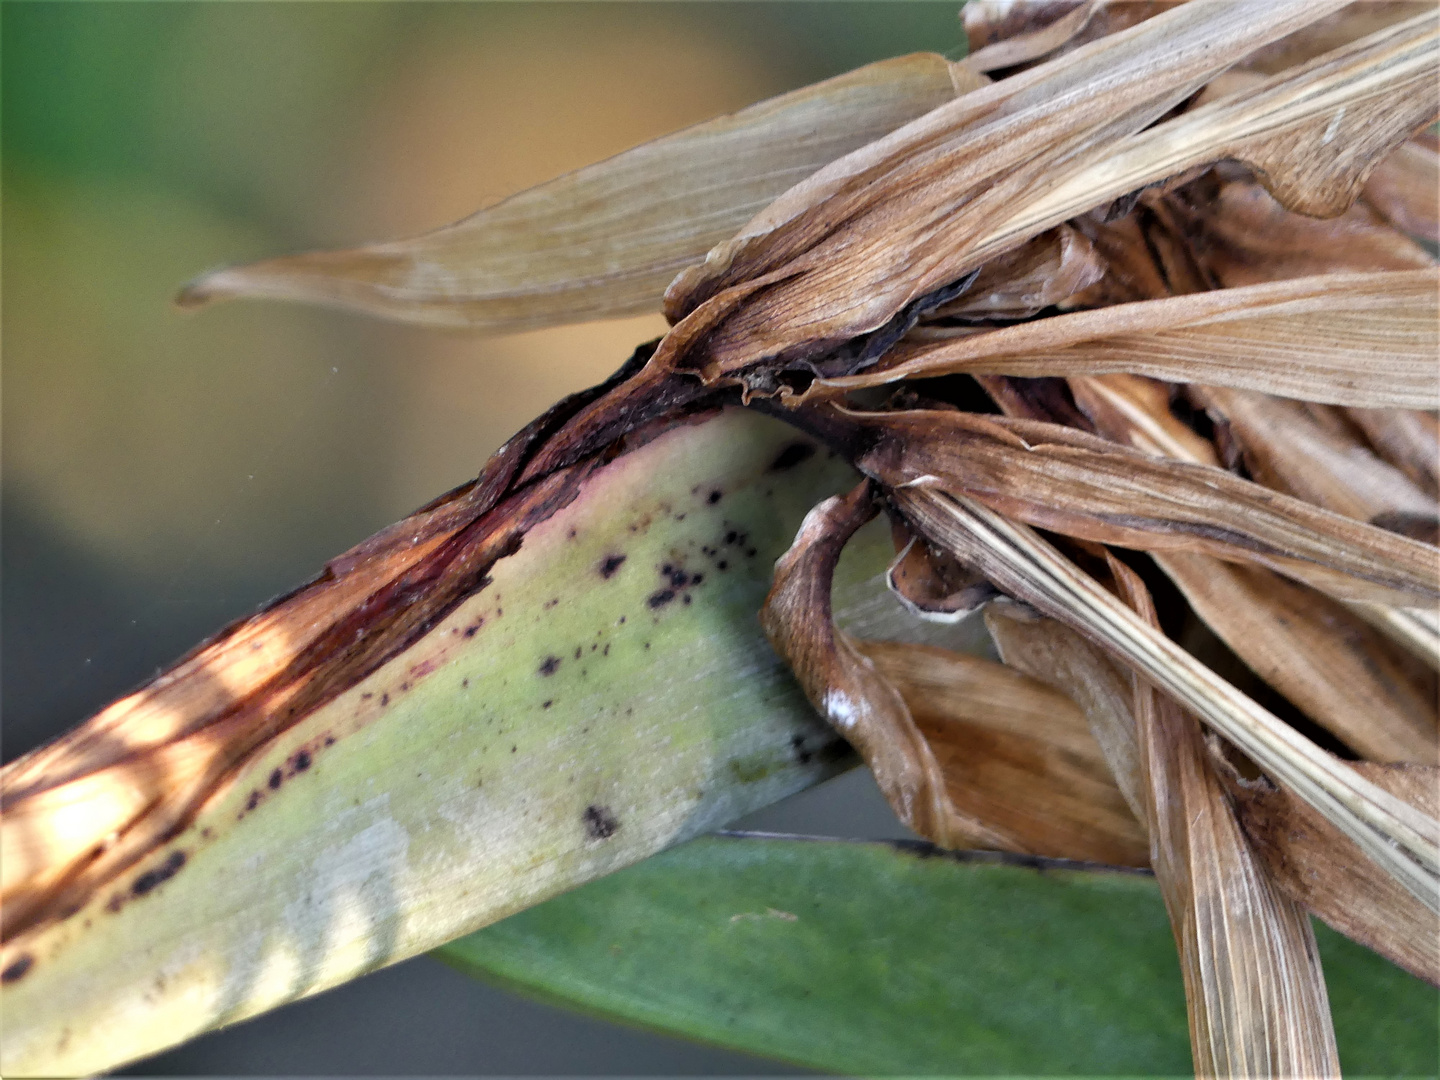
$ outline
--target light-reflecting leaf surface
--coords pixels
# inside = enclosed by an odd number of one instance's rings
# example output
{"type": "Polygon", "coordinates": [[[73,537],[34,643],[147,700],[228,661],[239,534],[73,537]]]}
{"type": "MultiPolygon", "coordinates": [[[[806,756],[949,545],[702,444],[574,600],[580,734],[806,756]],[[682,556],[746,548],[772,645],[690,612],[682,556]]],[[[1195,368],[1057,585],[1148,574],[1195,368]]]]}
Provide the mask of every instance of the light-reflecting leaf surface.
{"type": "MultiPolygon", "coordinates": [[[[1154,879],[1142,875],[964,861],[891,844],[721,837],[696,840],[444,947],[437,955],[462,969],[568,1005],[712,1042],[849,1074],[1185,1074],[1191,1071],[1183,993],[1172,935],[1154,879]]],[[[1436,991],[1317,923],[1343,1068],[1354,1073],[1434,1073],[1437,1064],[1436,991]]]]}

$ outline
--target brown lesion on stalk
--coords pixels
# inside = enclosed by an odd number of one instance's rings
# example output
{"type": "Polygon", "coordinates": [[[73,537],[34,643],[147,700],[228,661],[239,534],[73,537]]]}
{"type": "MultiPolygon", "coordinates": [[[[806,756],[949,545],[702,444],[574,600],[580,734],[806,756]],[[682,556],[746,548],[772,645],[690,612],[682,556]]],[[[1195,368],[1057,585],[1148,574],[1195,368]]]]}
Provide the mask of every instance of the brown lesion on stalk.
{"type": "MultiPolygon", "coordinates": [[[[589,477],[612,460],[689,417],[708,414],[723,397],[694,383],[580,438],[570,424],[589,406],[610,398],[640,371],[654,346],[642,346],[610,381],[561,402],[504,445],[476,478],[331,561],[317,579],[215,635],[143,688],[52,744],[6,767],[3,776],[5,859],[3,932],[7,941],[75,910],[174,835],[182,833],[197,810],[294,725],[400,655],[466,599],[486,587],[491,566],[519,549],[527,532],[569,504],[589,477]],[[108,819],[97,817],[89,834],[60,838],[47,835],[48,805],[56,798],[73,798],[78,789],[120,804],[108,819]]],[[[295,751],[246,802],[247,811],[310,768],[316,746],[295,751]]]]}

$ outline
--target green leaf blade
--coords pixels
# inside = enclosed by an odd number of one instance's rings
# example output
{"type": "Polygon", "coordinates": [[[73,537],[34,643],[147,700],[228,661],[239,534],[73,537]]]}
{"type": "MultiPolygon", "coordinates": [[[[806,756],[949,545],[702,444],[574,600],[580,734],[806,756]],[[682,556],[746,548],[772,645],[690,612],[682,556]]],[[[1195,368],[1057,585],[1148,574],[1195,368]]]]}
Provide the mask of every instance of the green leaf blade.
{"type": "MultiPolygon", "coordinates": [[[[436,954],[451,965],[533,995],[639,1025],[830,1071],[858,1074],[1185,1074],[1191,1071],[1184,997],[1169,923],[1153,880],[1141,874],[1021,865],[992,859],[964,860],[891,844],[713,837],[692,842],[446,946],[436,954]]],[[[1320,926],[1344,1066],[1353,1072],[1434,1073],[1436,991],[1320,926]]]]}

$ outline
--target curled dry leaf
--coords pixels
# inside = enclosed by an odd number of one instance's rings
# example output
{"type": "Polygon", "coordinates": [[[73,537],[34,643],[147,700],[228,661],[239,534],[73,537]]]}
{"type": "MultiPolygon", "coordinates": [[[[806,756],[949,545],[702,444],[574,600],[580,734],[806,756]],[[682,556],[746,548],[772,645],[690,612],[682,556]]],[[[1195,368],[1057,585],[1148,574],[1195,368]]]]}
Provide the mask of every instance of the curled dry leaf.
{"type": "Polygon", "coordinates": [[[918,617],[933,622],[956,623],[996,596],[993,586],[981,576],[943,552],[936,550],[905,530],[897,529],[901,536],[901,550],[887,572],[887,586],[905,608],[918,617]]]}
{"type": "MultiPolygon", "coordinates": [[[[703,265],[683,273],[667,292],[666,315],[679,323],[656,362],[699,372],[706,380],[739,379],[758,362],[775,356],[797,365],[900,321],[858,348],[847,366],[864,365],[930,302],[929,295],[948,288],[989,259],[1095,205],[1171,174],[1149,175],[1114,193],[1096,192],[1092,181],[1061,207],[1050,197],[1060,175],[1084,173],[1086,163],[1111,156],[1117,139],[1142,129],[1249,51],[1298,28],[1339,4],[1284,1],[1236,17],[1241,7],[1227,2],[1186,5],[959,99],[821,171],[776,201],[733,240],[712,250],[703,265]]],[[[751,372],[751,392],[775,393],[774,372],[751,372]]],[[[846,374],[824,366],[816,374],[846,374]]]]}
{"type": "Polygon", "coordinates": [[[1068,700],[1021,675],[984,660],[928,646],[856,641],[834,627],[830,610],[830,581],[839,551],[853,532],[874,514],[873,492],[867,481],[845,498],[828,499],[809,514],[790,550],[777,564],[775,584],[760,617],[768,637],[796,674],[812,703],[866,760],[899,819],[926,838],[951,847],[963,844],[1125,865],[1144,865],[1146,848],[1142,829],[1119,791],[1082,713],[1068,700]]]}
{"type": "MultiPolygon", "coordinates": [[[[1105,266],[1092,245],[1082,233],[1069,226],[1062,226],[1046,232],[985,265],[963,292],[954,300],[936,307],[925,321],[1027,318],[1050,306],[1058,304],[1098,281],[1105,274],[1105,266]]],[[[951,333],[965,333],[964,327],[951,333]]],[[[916,335],[925,332],[917,328],[916,335]]]]}
{"type": "Polygon", "coordinates": [[[826,500],[808,514],[792,546],[776,565],[774,584],[761,613],[761,623],[774,648],[795,673],[812,704],[856,749],[869,764],[883,793],[902,821],[924,837],[951,848],[967,841],[989,847],[1005,846],[1001,835],[962,815],[948,800],[942,768],[896,689],[847,635],[834,626],[831,609],[831,582],[841,549],[858,528],[875,516],[874,492],[867,480],[845,497],[826,500]]]}
{"type": "MultiPolygon", "coordinates": [[[[1297,69],[1283,71],[1259,84],[1112,144],[1110,155],[1074,173],[1018,212],[980,246],[1058,223],[1101,202],[1224,158],[1249,165],[1270,193],[1288,209],[1321,218],[1340,214],[1353,202],[1376,162],[1440,112],[1433,71],[1440,54],[1440,17],[1429,11],[1319,56],[1297,69]]],[[[1142,23],[1137,31],[1161,25],[1175,13],[1142,23]]],[[[1316,5],[1307,24],[1325,12],[1316,5]]]]}
{"type": "Polygon", "coordinates": [[[188,306],[223,297],[249,296],[325,303],[412,322],[504,332],[654,311],[668,282],[787,188],[826,164],[981,84],[982,79],[934,54],[916,54],[879,62],[651,142],[523,192],[452,225],[415,238],[340,251],[298,255],[212,272],[186,287],[179,301],[188,306]]]}
{"type": "Polygon", "coordinates": [[[1086,716],[1071,699],[1014,670],[987,660],[933,647],[884,642],[857,642],[858,646],[901,695],[942,769],[949,801],[963,813],[1002,834],[1007,849],[1113,865],[1144,866],[1149,860],[1144,828],[1119,789],[1086,716]]]}
{"type": "MultiPolygon", "coordinates": [[[[1362,200],[1337,217],[1320,219],[1289,211],[1264,189],[1249,170],[1227,162],[1171,192],[1144,193],[1139,203],[1156,216],[1145,237],[1151,244],[1169,242],[1181,247],[1184,236],[1196,237],[1194,243],[1183,243],[1186,264],[1193,268],[1191,288],[1177,276],[1170,292],[1184,292],[1202,288],[1230,288],[1328,273],[1426,269],[1435,262],[1422,247],[1390,226],[1362,200]]],[[[1139,299],[1166,294],[1138,292],[1122,299],[1139,299]]]]}
{"type": "Polygon", "coordinates": [[[1285,38],[1264,47],[1247,57],[1243,65],[1247,72],[1270,75],[1296,66],[1401,22],[1434,12],[1433,5],[1426,0],[1366,0],[1360,3],[1352,3],[1338,11],[1318,19],[1285,38]]]}

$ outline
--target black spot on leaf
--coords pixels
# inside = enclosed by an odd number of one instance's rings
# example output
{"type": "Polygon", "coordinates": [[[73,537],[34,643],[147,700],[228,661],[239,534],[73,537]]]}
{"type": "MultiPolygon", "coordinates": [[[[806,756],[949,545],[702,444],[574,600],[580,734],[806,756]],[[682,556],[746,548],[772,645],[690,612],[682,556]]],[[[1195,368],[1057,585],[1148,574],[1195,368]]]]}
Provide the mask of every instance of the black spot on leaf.
{"type": "Polygon", "coordinates": [[[588,836],[593,839],[602,840],[610,838],[618,831],[620,824],[613,814],[608,808],[592,804],[586,808],[581,817],[588,836]]]}
{"type": "Polygon", "coordinates": [[[131,893],[137,897],[143,896],[176,874],[186,862],[186,855],[179,851],[173,851],[161,865],[138,876],[131,885],[131,893]]]}

